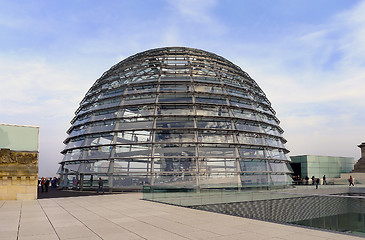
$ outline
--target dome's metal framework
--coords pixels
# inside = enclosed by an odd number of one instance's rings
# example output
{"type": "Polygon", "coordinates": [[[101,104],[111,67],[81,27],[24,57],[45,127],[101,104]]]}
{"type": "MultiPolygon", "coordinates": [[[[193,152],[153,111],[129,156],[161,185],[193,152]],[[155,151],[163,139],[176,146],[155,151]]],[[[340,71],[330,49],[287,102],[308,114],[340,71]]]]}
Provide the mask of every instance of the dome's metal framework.
{"type": "Polygon", "coordinates": [[[97,179],[102,178],[110,189],[130,188],[140,188],[144,185],[205,188],[214,187],[285,186],[291,183],[290,170],[288,166],[287,150],[284,145],[286,141],[282,136],[283,132],[268,99],[255,81],[237,66],[220,56],[201,50],[182,47],[170,47],[150,50],[136,54],[115,65],[101,76],[88,91],[77,110],[65,142],[64,157],[58,172],[62,178],[62,186],[69,187],[77,183],[80,188],[97,186],[97,179]]]}

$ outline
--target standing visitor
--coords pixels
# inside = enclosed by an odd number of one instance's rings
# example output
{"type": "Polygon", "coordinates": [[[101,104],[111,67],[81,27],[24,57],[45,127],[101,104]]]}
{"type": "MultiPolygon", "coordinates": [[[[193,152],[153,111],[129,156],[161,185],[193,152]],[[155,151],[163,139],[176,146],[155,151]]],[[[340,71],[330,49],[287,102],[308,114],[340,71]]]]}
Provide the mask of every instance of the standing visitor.
{"type": "Polygon", "coordinates": [[[312,185],[316,184],[315,183],[315,177],[313,175],[311,179],[312,179],[312,185]]]}
{"type": "Polygon", "coordinates": [[[318,189],[318,187],[320,180],[318,177],[315,182],[316,182],[316,189],[318,189]]]}
{"type": "Polygon", "coordinates": [[[45,180],[43,176],[41,179],[41,191],[44,192],[45,190],[45,180]]]}
{"type": "Polygon", "coordinates": [[[101,191],[104,193],[103,182],[103,181],[99,176],[98,187],[99,185],[97,192],[98,194],[100,190],[101,191]]]}
{"type": "Polygon", "coordinates": [[[306,183],[306,185],[308,185],[309,179],[309,177],[307,176],[305,177],[306,183]]]}
{"type": "Polygon", "coordinates": [[[46,178],[44,186],[45,186],[45,191],[48,192],[48,189],[50,182],[48,178],[46,178]]]}
{"type": "Polygon", "coordinates": [[[323,177],[323,185],[327,185],[326,178],[325,174],[323,177]]]}

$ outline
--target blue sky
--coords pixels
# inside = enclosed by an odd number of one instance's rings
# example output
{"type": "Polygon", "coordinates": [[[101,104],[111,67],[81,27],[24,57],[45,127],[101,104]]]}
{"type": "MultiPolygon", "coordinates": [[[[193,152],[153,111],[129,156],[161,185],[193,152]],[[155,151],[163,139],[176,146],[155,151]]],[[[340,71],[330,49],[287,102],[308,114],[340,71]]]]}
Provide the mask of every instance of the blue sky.
{"type": "Polygon", "coordinates": [[[284,136],[289,141],[286,145],[293,155],[305,154],[347,156],[357,159],[361,156],[357,145],[365,141],[365,1],[331,0],[286,0],[268,1],[211,0],[121,1],[0,1],[0,122],[40,126],[40,175],[54,175],[62,158],[63,141],[79,103],[87,91],[101,74],[119,61],[138,52],[158,47],[171,46],[184,46],[202,49],[218,54],[237,64],[257,82],[268,96],[285,132],[284,136]]]}

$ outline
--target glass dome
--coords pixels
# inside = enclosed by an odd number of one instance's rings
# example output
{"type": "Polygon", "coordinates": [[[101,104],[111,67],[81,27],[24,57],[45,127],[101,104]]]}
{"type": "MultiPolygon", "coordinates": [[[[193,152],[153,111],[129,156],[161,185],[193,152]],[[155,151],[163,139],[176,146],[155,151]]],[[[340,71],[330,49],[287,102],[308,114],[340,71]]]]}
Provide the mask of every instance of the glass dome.
{"type": "Polygon", "coordinates": [[[215,54],[201,50],[183,47],[169,47],[149,50],[132,56],[113,66],[100,77],[87,92],[75,114],[68,132],[68,136],[64,142],[66,146],[62,152],[64,156],[58,173],[62,177],[61,186],[66,187],[96,188],[99,177],[103,179],[106,187],[113,189],[140,188],[145,185],[156,186],[196,188],[208,188],[285,186],[291,183],[290,171],[288,164],[287,150],[284,145],[286,141],[282,136],[283,132],[271,104],[259,86],[248,74],[226,59],[215,54]]]}

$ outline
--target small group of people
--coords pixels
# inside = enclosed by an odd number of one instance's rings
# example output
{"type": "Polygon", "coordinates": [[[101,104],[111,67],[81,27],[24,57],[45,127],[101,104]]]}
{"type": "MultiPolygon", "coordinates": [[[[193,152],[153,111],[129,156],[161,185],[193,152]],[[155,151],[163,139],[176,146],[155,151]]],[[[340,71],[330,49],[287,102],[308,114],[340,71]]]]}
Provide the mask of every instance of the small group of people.
{"type": "MultiPolygon", "coordinates": [[[[309,183],[309,179],[313,180],[311,181],[312,185],[316,185],[316,189],[318,189],[318,185],[320,185],[320,178],[315,178],[315,176],[312,176],[310,179],[307,175],[304,179],[305,181],[305,185],[308,185],[309,183]]],[[[293,180],[294,184],[303,184],[303,179],[302,179],[299,174],[298,176],[293,176],[293,180]]],[[[354,179],[351,175],[348,180],[349,182],[349,186],[354,186],[354,179]]],[[[326,175],[323,175],[322,179],[323,181],[322,185],[326,185],[328,184],[327,182],[326,175]]]]}
{"type": "Polygon", "coordinates": [[[58,188],[56,187],[59,186],[60,179],[55,177],[51,178],[53,177],[47,178],[48,177],[43,177],[40,179],[38,179],[38,191],[40,190],[42,192],[48,192],[48,189],[50,185],[54,188],[58,188]]]}
{"type": "MultiPolygon", "coordinates": [[[[315,176],[312,176],[310,179],[307,175],[304,179],[304,182],[300,175],[296,176],[293,176],[293,178],[294,184],[299,185],[306,184],[304,185],[309,185],[309,181],[311,178],[311,181],[312,185],[316,185],[316,189],[318,189],[318,185],[320,185],[320,178],[315,178],[315,176]]],[[[322,179],[323,181],[322,185],[327,185],[326,175],[323,175],[322,179]]]]}

